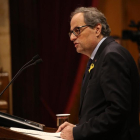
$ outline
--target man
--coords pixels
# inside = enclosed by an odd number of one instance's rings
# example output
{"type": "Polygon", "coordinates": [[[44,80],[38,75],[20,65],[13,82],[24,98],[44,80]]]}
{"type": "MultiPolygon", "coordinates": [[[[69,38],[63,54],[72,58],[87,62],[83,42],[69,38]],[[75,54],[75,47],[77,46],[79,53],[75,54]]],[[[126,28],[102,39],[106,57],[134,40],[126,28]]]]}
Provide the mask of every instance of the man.
{"type": "Polygon", "coordinates": [[[138,140],[138,104],[139,84],[138,73],[136,65],[132,57],[126,49],[119,44],[115,42],[113,38],[109,37],[110,33],[110,29],[107,23],[105,16],[99,11],[95,8],[78,7],[73,13],[72,12],[70,25],[71,27],[70,35],[70,39],[74,44],[77,52],[88,56],[92,60],[89,68],[83,79],[80,101],[79,122],[76,126],[67,122],[63,123],[58,129],[57,132],[61,132],[61,137],[68,140],[119,140],[138,140]]]}

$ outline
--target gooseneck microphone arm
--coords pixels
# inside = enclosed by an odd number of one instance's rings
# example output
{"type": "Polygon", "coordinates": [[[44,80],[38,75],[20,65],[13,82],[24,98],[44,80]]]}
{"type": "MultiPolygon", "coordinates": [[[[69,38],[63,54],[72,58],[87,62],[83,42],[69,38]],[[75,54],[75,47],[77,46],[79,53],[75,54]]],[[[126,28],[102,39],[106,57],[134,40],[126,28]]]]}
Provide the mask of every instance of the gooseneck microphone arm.
{"type": "Polygon", "coordinates": [[[32,60],[25,64],[17,73],[13,78],[13,79],[10,81],[9,84],[6,86],[6,88],[0,93],[0,97],[11,84],[11,83],[13,83],[17,77],[27,68],[29,67],[37,64],[41,62],[42,62],[42,59],[38,59],[38,60],[36,60],[38,57],[35,56],[35,57],[33,57],[34,59],[31,60],[32,60]],[[33,63],[31,63],[32,61],[33,63]],[[36,60],[36,61],[35,60],[36,60]],[[34,61],[35,61],[35,62],[34,61]],[[30,63],[31,63],[31,64],[30,63]]]}
{"type": "Polygon", "coordinates": [[[36,55],[32,58],[33,59],[28,62],[23,66],[22,67],[17,73],[19,72],[25,67],[29,64],[33,62],[38,59],[39,59],[39,55],[38,54],[36,55]]]}

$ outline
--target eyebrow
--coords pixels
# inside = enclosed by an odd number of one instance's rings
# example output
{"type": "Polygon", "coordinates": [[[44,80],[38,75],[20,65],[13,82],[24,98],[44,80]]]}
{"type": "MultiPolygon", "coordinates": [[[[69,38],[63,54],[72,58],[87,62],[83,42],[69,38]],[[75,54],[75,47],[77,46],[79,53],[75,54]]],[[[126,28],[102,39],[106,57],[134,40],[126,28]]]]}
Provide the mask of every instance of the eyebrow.
{"type": "MultiPolygon", "coordinates": [[[[72,29],[74,30],[76,28],[80,27],[78,26],[77,26],[72,29]]],[[[71,28],[70,31],[72,31],[71,28]]]]}

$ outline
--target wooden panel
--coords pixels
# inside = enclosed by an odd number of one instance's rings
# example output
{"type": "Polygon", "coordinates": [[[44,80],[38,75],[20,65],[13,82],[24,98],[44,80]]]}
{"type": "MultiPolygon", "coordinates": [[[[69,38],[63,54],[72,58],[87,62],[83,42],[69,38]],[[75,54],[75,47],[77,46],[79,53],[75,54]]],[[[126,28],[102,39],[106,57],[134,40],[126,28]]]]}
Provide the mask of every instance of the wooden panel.
{"type": "MultiPolygon", "coordinates": [[[[9,89],[7,89],[0,97],[0,111],[4,112],[9,113],[9,89]]],[[[8,73],[0,73],[0,93],[3,91],[8,84],[9,82],[9,77],[8,73]]]]}
{"type": "MultiPolygon", "coordinates": [[[[130,28],[129,25],[131,20],[133,20],[137,23],[139,21],[140,21],[139,11],[140,9],[140,1],[138,0],[124,0],[123,2],[124,12],[124,16],[123,14],[124,20],[124,24],[125,22],[124,29],[133,30],[137,31],[138,30],[134,28],[130,28]]],[[[136,42],[132,42],[131,40],[126,40],[128,41],[125,41],[124,47],[126,47],[133,57],[135,61],[137,64],[138,66],[138,61],[139,55],[138,46],[136,42]]]]}

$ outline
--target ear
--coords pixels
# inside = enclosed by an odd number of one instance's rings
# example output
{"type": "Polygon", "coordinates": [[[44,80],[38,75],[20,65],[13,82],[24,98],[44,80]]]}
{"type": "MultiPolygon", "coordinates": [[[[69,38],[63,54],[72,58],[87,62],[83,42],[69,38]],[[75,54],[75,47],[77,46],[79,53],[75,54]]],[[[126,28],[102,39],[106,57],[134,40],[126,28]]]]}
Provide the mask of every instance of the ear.
{"type": "Polygon", "coordinates": [[[95,28],[95,32],[97,37],[101,34],[102,26],[100,23],[98,24],[97,24],[95,28]]]}

